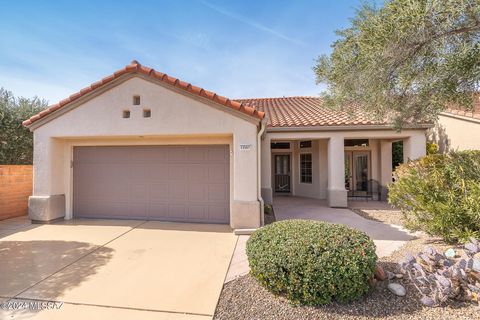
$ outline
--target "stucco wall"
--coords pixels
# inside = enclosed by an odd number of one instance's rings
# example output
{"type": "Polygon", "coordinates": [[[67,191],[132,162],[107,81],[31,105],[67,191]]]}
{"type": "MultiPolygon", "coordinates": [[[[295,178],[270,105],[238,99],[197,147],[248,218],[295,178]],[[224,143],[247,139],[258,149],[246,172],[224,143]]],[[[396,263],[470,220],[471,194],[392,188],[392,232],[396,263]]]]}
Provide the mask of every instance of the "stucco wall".
{"type": "Polygon", "coordinates": [[[459,150],[480,149],[480,120],[452,115],[440,115],[435,127],[430,130],[429,139],[439,145],[439,150],[442,152],[453,150],[459,150]]]}
{"type": "Polygon", "coordinates": [[[228,143],[231,149],[231,208],[236,200],[244,206],[250,204],[254,213],[249,217],[245,217],[246,225],[255,225],[259,219],[259,208],[257,198],[257,151],[256,140],[258,128],[254,121],[249,121],[216,107],[138,77],[134,77],[118,85],[34,130],[34,195],[39,196],[59,194],[65,194],[67,201],[66,209],[68,218],[71,211],[71,191],[72,177],[70,165],[72,158],[72,147],[76,145],[125,145],[148,144],[203,144],[228,143]],[[141,96],[141,105],[137,106],[132,105],[134,95],[141,96]],[[151,109],[151,118],[143,118],[143,109],[151,109]],[[250,150],[240,151],[240,144],[252,145],[250,150]],[[122,116],[124,110],[130,110],[131,117],[125,120],[122,116]]]}

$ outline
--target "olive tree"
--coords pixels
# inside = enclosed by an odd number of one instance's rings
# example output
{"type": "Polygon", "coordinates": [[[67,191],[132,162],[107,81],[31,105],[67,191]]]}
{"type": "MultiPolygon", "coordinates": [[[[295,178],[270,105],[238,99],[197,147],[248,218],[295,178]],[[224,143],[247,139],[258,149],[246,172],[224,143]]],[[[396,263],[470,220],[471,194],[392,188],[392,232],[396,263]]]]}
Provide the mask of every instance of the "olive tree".
{"type": "Polygon", "coordinates": [[[359,105],[376,119],[382,119],[387,116],[395,127],[399,129],[408,123],[416,123],[435,120],[439,113],[451,104],[459,108],[471,108],[479,88],[480,72],[480,0],[390,0],[378,9],[373,5],[365,4],[360,7],[348,28],[337,31],[338,39],[332,46],[333,52],[329,55],[320,55],[314,68],[318,83],[325,83],[328,87],[324,95],[326,105],[347,108],[359,105]]]}
{"type": "Polygon", "coordinates": [[[22,121],[43,110],[47,105],[46,101],[35,97],[31,99],[20,97],[15,97],[12,92],[8,91],[0,87],[0,164],[31,164],[33,160],[33,136],[31,132],[22,125],[22,121]]]}

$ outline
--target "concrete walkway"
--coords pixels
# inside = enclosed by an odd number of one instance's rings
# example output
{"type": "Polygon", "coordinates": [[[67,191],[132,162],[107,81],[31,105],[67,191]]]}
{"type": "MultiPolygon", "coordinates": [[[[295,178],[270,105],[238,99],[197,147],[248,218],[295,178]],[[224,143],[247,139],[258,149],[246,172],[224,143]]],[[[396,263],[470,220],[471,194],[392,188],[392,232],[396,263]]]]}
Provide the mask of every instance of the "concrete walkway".
{"type": "MultiPolygon", "coordinates": [[[[343,224],[365,232],[373,239],[377,249],[377,255],[381,257],[389,255],[402,246],[408,241],[414,238],[412,234],[399,226],[391,225],[363,218],[349,209],[337,208],[331,208],[327,206],[326,201],[299,197],[284,196],[275,198],[273,206],[277,221],[292,219],[301,219],[327,221],[327,222],[343,224]]],[[[249,272],[248,258],[245,251],[247,241],[250,236],[239,236],[239,237],[225,282],[228,282],[249,272]]],[[[353,208],[363,208],[383,210],[392,209],[389,205],[383,202],[373,201],[353,201],[348,204],[353,208]]]]}
{"type": "MultiPolygon", "coordinates": [[[[298,197],[290,197],[285,196],[281,197],[276,197],[273,204],[276,220],[303,219],[317,220],[335,223],[344,224],[351,227],[365,232],[373,239],[377,247],[377,255],[380,257],[389,255],[394,251],[398,249],[408,241],[415,237],[402,227],[366,219],[346,208],[331,208],[327,206],[326,201],[322,200],[298,197]]],[[[367,205],[371,208],[376,204],[373,201],[367,205]]],[[[382,208],[386,205],[382,203],[377,203],[382,208]]],[[[361,207],[360,202],[355,205],[361,207]]]]}
{"type": "Polygon", "coordinates": [[[0,311],[0,319],[212,319],[237,240],[229,226],[198,224],[166,223],[155,221],[111,220],[82,220],[66,221],[45,225],[31,225],[25,218],[0,221],[0,303],[4,303],[0,311]],[[30,308],[19,308],[26,303],[35,303],[41,301],[64,302],[60,309],[46,310],[39,312],[30,308]],[[18,303],[16,309],[5,310],[5,303],[18,303]]]}

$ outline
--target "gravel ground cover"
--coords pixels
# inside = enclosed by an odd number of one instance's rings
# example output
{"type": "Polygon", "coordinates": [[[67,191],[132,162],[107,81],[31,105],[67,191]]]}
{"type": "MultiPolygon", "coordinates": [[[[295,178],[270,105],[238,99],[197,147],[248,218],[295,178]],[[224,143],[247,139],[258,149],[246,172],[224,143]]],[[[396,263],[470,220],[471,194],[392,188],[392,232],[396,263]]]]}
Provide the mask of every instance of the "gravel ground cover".
{"type": "Polygon", "coordinates": [[[394,225],[403,226],[402,215],[401,211],[392,209],[393,210],[384,210],[364,209],[350,209],[366,219],[383,222],[394,225]]]}
{"type": "MultiPolygon", "coordinates": [[[[223,289],[216,311],[214,319],[318,319],[419,319],[423,320],[472,319],[480,319],[480,307],[458,302],[451,302],[443,307],[431,308],[425,307],[419,302],[420,296],[415,289],[406,279],[395,279],[390,281],[402,284],[407,290],[407,295],[403,297],[394,296],[387,288],[389,281],[377,282],[372,292],[360,300],[347,304],[334,303],[326,306],[316,307],[295,306],[283,297],[275,296],[259,285],[249,274],[226,284],[223,289]]],[[[415,253],[427,246],[431,246],[442,252],[451,247],[443,242],[438,238],[431,237],[423,233],[416,233],[417,238],[408,242],[401,248],[388,257],[380,258],[378,263],[387,271],[396,273],[397,262],[403,259],[407,252],[415,253]]],[[[360,213],[354,210],[366,218],[392,224],[401,225],[401,215],[398,211],[382,210],[364,210],[360,213]]]]}

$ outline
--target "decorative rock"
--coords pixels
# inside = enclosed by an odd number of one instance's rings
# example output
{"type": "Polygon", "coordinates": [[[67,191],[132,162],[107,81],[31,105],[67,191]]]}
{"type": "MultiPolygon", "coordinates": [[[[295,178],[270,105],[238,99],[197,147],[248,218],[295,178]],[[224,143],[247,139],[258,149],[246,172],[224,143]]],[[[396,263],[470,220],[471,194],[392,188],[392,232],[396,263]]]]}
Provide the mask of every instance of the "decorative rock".
{"type": "Polygon", "coordinates": [[[480,272],[480,259],[474,258],[476,259],[473,259],[472,267],[471,269],[477,272],[480,272]]]}
{"type": "Polygon", "coordinates": [[[476,244],[472,243],[466,243],[468,244],[464,244],[466,245],[464,246],[466,250],[467,250],[472,254],[477,253],[479,250],[478,246],[476,244]]]}
{"type": "Polygon", "coordinates": [[[474,254],[472,258],[475,259],[480,259],[480,252],[476,253],[475,256],[474,254]]]}
{"type": "Polygon", "coordinates": [[[435,303],[434,300],[431,298],[427,296],[425,296],[421,298],[422,305],[423,304],[427,306],[432,307],[436,304],[435,303]]]}
{"type": "Polygon", "coordinates": [[[385,272],[381,266],[380,265],[376,265],[374,273],[375,280],[376,279],[380,281],[384,281],[386,278],[385,272]]]}
{"type": "Polygon", "coordinates": [[[456,254],[454,249],[450,248],[451,249],[446,250],[445,255],[448,259],[452,259],[454,258],[456,254]]]}
{"type": "Polygon", "coordinates": [[[397,273],[399,274],[395,274],[395,278],[400,279],[402,279],[404,277],[403,274],[397,273]]]}
{"type": "Polygon", "coordinates": [[[391,283],[388,285],[388,289],[394,294],[398,296],[405,296],[406,294],[406,289],[401,285],[397,283],[391,283]]]}
{"type": "Polygon", "coordinates": [[[386,276],[388,280],[390,280],[394,278],[395,278],[396,275],[393,273],[389,271],[386,271],[386,276]]]}

